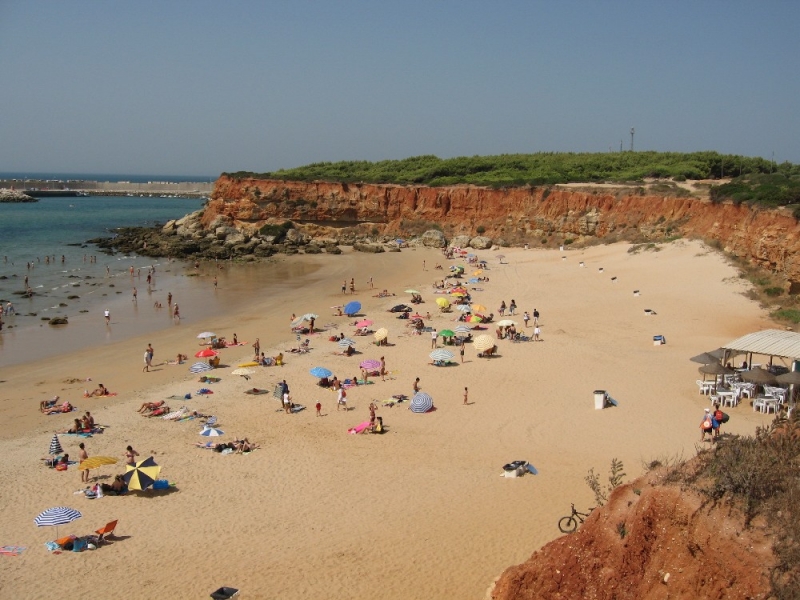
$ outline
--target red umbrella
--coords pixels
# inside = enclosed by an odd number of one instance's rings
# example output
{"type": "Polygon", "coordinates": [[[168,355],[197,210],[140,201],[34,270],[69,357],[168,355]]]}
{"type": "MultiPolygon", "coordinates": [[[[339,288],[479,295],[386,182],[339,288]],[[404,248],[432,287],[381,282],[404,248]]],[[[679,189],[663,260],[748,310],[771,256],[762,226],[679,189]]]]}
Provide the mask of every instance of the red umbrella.
{"type": "Polygon", "coordinates": [[[212,357],[218,355],[218,352],[209,348],[200,351],[195,354],[195,357],[204,358],[212,357]]]}

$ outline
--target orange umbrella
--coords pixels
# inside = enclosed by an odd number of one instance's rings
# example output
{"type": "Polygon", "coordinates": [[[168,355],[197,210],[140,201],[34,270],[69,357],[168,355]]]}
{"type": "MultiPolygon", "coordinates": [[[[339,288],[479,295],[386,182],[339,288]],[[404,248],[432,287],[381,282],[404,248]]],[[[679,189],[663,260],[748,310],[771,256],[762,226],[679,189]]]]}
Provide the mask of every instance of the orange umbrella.
{"type": "Polygon", "coordinates": [[[216,351],[209,348],[200,351],[195,354],[195,357],[204,358],[213,357],[219,355],[216,351]]]}

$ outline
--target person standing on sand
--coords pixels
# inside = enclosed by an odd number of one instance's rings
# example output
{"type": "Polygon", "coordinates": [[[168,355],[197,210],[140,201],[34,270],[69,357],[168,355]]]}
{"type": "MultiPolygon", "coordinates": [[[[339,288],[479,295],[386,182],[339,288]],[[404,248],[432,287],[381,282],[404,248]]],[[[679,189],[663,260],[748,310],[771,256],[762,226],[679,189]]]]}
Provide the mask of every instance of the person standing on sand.
{"type": "Polygon", "coordinates": [[[214,278],[214,289],[216,290],[218,286],[218,281],[216,275],[214,278]]]}
{"type": "Polygon", "coordinates": [[[431,333],[431,347],[432,349],[436,349],[437,345],[437,341],[438,335],[437,331],[434,327],[431,333]]]}
{"type": "Polygon", "coordinates": [[[541,341],[540,336],[541,331],[539,326],[537,324],[534,328],[533,342],[534,341],[541,341]]]}
{"type": "MultiPolygon", "coordinates": [[[[88,459],[88,454],[85,448],[85,445],[82,441],[79,445],[79,465],[87,459],[88,459]]],[[[89,483],[89,469],[85,469],[81,471],[81,483],[89,483]]]]}
{"type": "Polygon", "coordinates": [[[414,382],[413,385],[413,394],[419,393],[420,389],[420,384],[419,386],[420,379],[421,378],[417,377],[414,382]]]}
{"type": "Polygon", "coordinates": [[[423,260],[423,271],[427,270],[426,269],[426,262],[427,261],[423,260]]]}
{"type": "Polygon", "coordinates": [[[170,291],[168,294],[168,307],[171,307],[172,305],[172,294],[170,291]]]}
{"type": "Polygon", "coordinates": [[[536,308],[534,308],[533,313],[533,318],[534,326],[538,325],[539,323],[539,318],[540,314],[536,308]]]}
{"type": "Polygon", "coordinates": [[[256,337],[256,340],[252,346],[254,349],[254,356],[255,356],[254,360],[258,360],[259,359],[260,347],[260,339],[256,337]]]}
{"type": "Polygon", "coordinates": [[[137,290],[135,286],[133,289],[132,297],[132,301],[135,303],[137,303],[137,290]]]}
{"type": "Polygon", "coordinates": [[[345,295],[346,293],[347,288],[347,284],[346,280],[344,280],[342,286],[342,294],[345,295]]]}
{"type": "Polygon", "coordinates": [[[463,337],[461,340],[459,351],[461,363],[462,365],[464,361],[465,349],[465,340],[463,337]]]}
{"type": "Polygon", "coordinates": [[[530,317],[529,313],[526,310],[523,314],[523,319],[525,328],[528,328],[530,317]]]}
{"type": "Polygon", "coordinates": [[[174,319],[180,321],[180,316],[179,307],[177,303],[176,302],[174,306],[173,317],[174,319]]]}
{"type": "Polygon", "coordinates": [[[321,409],[322,407],[321,402],[317,402],[316,405],[316,416],[318,417],[322,416],[321,413],[321,409]]]}
{"type": "Polygon", "coordinates": [[[126,464],[129,465],[134,466],[136,462],[136,458],[140,454],[136,451],[130,445],[126,447],[125,459],[126,457],[126,464]]]}
{"type": "Polygon", "coordinates": [[[380,373],[382,381],[385,381],[386,373],[386,365],[384,356],[380,356],[380,373]]]}
{"type": "Polygon", "coordinates": [[[464,388],[463,403],[464,405],[468,405],[468,388],[466,387],[464,388]]]}
{"type": "Polygon", "coordinates": [[[354,278],[351,278],[350,285],[350,292],[351,294],[355,294],[355,287],[354,278]]]}
{"type": "Polygon", "coordinates": [[[107,325],[110,324],[110,311],[107,309],[104,310],[104,315],[105,321],[107,325]]]}

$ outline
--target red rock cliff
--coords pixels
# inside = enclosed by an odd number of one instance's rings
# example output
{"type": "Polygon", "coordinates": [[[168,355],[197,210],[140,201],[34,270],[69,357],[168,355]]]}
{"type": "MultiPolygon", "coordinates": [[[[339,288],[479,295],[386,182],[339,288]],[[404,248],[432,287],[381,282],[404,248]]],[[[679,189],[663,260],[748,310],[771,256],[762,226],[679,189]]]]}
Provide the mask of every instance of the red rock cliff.
{"type": "Polygon", "coordinates": [[[579,238],[583,236],[638,235],[657,238],[666,235],[677,235],[716,240],[728,251],[783,276],[790,282],[800,282],[800,224],[787,210],[710,203],[703,199],[645,195],[641,188],[577,188],[557,187],[493,189],[466,185],[438,188],[419,186],[299,182],[221,177],[216,183],[202,222],[207,226],[219,215],[229,216],[239,227],[256,228],[269,221],[291,220],[321,234],[323,228],[360,228],[364,234],[376,228],[381,234],[406,236],[439,225],[447,235],[477,235],[479,226],[488,236],[508,244],[537,243],[544,237],[579,238]]]}
{"type": "Polygon", "coordinates": [[[489,595],[492,600],[644,600],[691,599],[695,600],[768,598],[770,589],[769,570],[775,563],[771,538],[759,527],[744,529],[742,515],[726,506],[703,508],[699,496],[674,486],[652,486],[657,475],[651,474],[635,482],[616,489],[606,506],[593,512],[577,532],[554,540],[535,553],[525,563],[509,568],[499,577],[489,595]]]}

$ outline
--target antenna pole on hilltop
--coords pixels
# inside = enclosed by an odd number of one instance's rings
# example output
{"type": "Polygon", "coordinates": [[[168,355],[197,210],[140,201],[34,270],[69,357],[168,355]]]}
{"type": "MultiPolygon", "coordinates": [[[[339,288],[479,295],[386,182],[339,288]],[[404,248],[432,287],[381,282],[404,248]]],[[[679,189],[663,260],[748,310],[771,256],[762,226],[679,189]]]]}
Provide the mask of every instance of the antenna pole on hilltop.
{"type": "Polygon", "coordinates": [[[620,140],[620,153],[624,152],[623,151],[623,140],[620,140]]]}
{"type": "Polygon", "coordinates": [[[633,152],[634,150],[634,137],[635,129],[632,127],[630,131],[631,139],[630,151],[633,152]]]}

